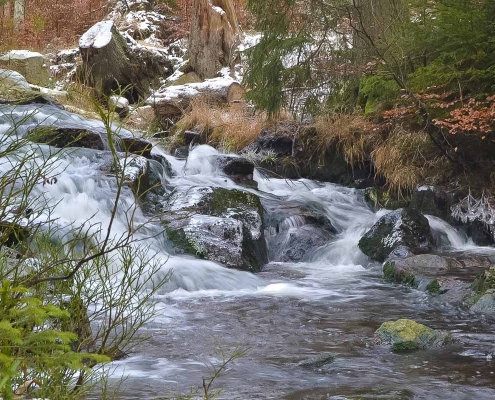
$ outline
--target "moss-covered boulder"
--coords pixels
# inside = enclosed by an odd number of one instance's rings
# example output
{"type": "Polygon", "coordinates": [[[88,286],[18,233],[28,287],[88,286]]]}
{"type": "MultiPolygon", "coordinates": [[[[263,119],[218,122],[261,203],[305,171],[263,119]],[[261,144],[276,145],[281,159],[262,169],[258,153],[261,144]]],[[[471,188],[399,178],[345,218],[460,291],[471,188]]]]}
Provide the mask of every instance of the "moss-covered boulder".
{"type": "Polygon", "coordinates": [[[209,260],[221,262],[225,266],[254,272],[259,271],[268,260],[263,223],[263,209],[259,198],[254,194],[238,190],[230,190],[222,188],[202,187],[178,187],[175,192],[171,195],[164,206],[165,211],[163,217],[169,238],[177,250],[195,255],[209,260]]]}
{"type": "Polygon", "coordinates": [[[417,349],[424,348],[438,347],[452,343],[453,339],[448,333],[441,331],[432,329],[424,325],[408,319],[398,319],[400,320],[386,322],[381,325],[375,333],[375,337],[379,343],[393,345],[392,350],[399,352],[406,352],[403,350],[413,350],[416,346],[411,343],[417,344],[417,349]]]}
{"type": "Polygon", "coordinates": [[[360,240],[358,245],[362,252],[374,260],[382,262],[386,259],[393,250],[402,246],[408,248],[413,254],[425,253],[431,250],[434,245],[434,241],[428,221],[423,215],[416,210],[408,208],[404,208],[389,213],[382,217],[360,240]]]}
{"type": "Polygon", "coordinates": [[[28,133],[26,137],[33,142],[38,143],[47,144],[57,148],[76,147],[80,147],[97,150],[104,150],[104,143],[101,133],[82,128],[70,127],[53,127],[47,126],[45,127],[38,127],[28,133]]]}

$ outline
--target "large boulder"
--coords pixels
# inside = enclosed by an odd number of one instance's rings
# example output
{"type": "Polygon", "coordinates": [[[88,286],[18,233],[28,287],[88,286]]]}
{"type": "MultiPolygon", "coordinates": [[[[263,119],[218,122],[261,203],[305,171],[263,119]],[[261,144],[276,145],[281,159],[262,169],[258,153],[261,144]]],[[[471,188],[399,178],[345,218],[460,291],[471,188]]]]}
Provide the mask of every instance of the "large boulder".
{"type": "Polygon", "coordinates": [[[416,210],[408,208],[404,208],[389,213],[382,217],[360,240],[358,245],[362,252],[374,260],[382,262],[389,256],[391,252],[400,247],[404,247],[414,254],[425,253],[431,250],[434,245],[434,241],[428,221],[423,215],[416,210]]]}
{"type": "Polygon", "coordinates": [[[104,142],[100,133],[82,128],[68,127],[48,127],[39,127],[31,131],[27,136],[28,139],[36,143],[48,144],[54,147],[60,148],[73,147],[80,147],[97,150],[104,150],[105,148],[104,142]]]}
{"type": "Polygon", "coordinates": [[[179,187],[168,199],[164,207],[163,220],[166,226],[169,239],[173,242],[176,249],[207,259],[223,263],[227,267],[259,272],[267,260],[267,251],[263,229],[263,210],[259,198],[255,195],[244,191],[207,187],[193,187],[183,188],[179,187]]]}
{"type": "Polygon", "coordinates": [[[0,67],[16,71],[23,75],[28,82],[41,86],[48,86],[49,82],[49,69],[45,60],[42,54],[25,50],[11,50],[0,57],[0,67]]]}
{"type": "Polygon", "coordinates": [[[434,330],[424,325],[408,319],[401,319],[394,321],[385,322],[375,331],[375,336],[378,342],[392,345],[392,350],[398,352],[403,352],[425,348],[440,347],[452,343],[454,339],[447,333],[442,331],[434,330]]]}
{"type": "MultiPolygon", "coordinates": [[[[64,109],[59,103],[48,95],[39,91],[33,90],[25,78],[19,73],[15,71],[4,69],[0,69],[0,104],[14,104],[18,105],[31,104],[48,104],[58,106],[56,107],[64,109]]],[[[47,91],[47,89],[43,89],[43,91],[47,91]]]]}

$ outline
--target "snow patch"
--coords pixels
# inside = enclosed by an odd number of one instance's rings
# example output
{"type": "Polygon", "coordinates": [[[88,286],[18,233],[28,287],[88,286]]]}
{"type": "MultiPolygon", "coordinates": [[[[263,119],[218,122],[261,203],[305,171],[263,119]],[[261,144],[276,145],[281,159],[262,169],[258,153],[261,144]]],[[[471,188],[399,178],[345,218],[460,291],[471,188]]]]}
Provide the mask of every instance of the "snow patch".
{"type": "Polygon", "coordinates": [[[102,21],[97,23],[93,26],[85,33],[81,37],[79,41],[79,48],[88,48],[92,47],[97,48],[102,48],[109,44],[112,38],[112,29],[114,25],[113,21],[102,21]]]}

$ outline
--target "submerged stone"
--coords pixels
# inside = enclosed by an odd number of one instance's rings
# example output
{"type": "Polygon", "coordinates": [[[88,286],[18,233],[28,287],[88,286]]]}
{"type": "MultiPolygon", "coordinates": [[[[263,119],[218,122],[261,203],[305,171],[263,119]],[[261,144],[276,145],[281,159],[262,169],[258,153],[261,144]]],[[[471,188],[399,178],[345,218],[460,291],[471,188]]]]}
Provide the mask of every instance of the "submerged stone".
{"type": "Polygon", "coordinates": [[[334,362],[335,361],[335,357],[334,355],[325,353],[321,355],[304,360],[298,363],[298,366],[305,368],[313,368],[318,369],[326,366],[334,362]]]}

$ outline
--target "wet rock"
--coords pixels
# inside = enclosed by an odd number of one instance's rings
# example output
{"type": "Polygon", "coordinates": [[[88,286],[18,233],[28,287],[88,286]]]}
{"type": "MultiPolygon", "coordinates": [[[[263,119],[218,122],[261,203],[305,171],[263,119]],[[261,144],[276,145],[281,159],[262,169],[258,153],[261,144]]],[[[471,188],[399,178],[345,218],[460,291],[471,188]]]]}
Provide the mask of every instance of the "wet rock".
{"type": "Polygon", "coordinates": [[[105,146],[100,133],[78,128],[64,127],[39,127],[28,133],[27,138],[36,143],[48,144],[57,148],[74,147],[80,147],[97,150],[103,150],[105,146]]]}
{"type": "Polygon", "coordinates": [[[155,161],[159,163],[162,166],[167,177],[171,177],[173,174],[173,169],[171,163],[163,156],[159,154],[151,154],[150,158],[155,161]]]}
{"type": "Polygon", "coordinates": [[[391,351],[395,353],[401,354],[405,354],[414,352],[420,349],[420,345],[417,343],[413,341],[404,341],[395,343],[391,346],[391,351]]]}
{"type": "Polygon", "coordinates": [[[170,196],[164,207],[165,212],[163,218],[170,239],[177,249],[214,261],[219,261],[228,267],[252,271],[260,271],[262,267],[267,261],[267,251],[263,228],[263,209],[259,199],[256,195],[238,190],[229,190],[221,188],[201,187],[180,188],[170,196]]]}
{"type": "Polygon", "coordinates": [[[185,130],[183,133],[184,140],[184,144],[189,145],[204,144],[204,141],[201,134],[198,132],[190,130],[185,130]]]}
{"type": "Polygon", "coordinates": [[[185,159],[188,157],[189,153],[189,147],[187,146],[181,146],[177,148],[173,151],[174,158],[175,157],[179,159],[185,159]]]}
{"type": "Polygon", "coordinates": [[[267,130],[263,130],[258,138],[251,144],[241,151],[244,153],[251,153],[260,154],[272,152],[276,157],[284,157],[292,155],[293,142],[292,138],[287,136],[274,134],[267,130]]]}
{"type": "Polygon", "coordinates": [[[309,205],[302,205],[296,202],[284,201],[276,199],[269,199],[263,198],[262,203],[264,208],[265,234],[269,250],[269,258],[271,261],[290,262],[295,262],[308,261],[318,248],[328,243],[336,232],[330,221],[323,210],[316,208],[312,209],[309,205]]]}
{"type": "Polygon", "coordinates": [[[438,347],[452,343],[453,340],[449,334],[445,332],[432,329],[426,326],[409,319],[400,319],[396,321],[391,321],[383,323],[375,333],[375,337],[379,343],[388,344],[395,346],[395,350],[402,350],[406,348],[412,349],[414,345],[410,343],[416,343],[418,348],[429,348],[438,347]],[[402,349],[398,346],[402,342],[402,349]]]}
{"type": "Polygon", "coordinates": [[[458,192],[454,191],[448,191],[439,187],[431,186],[420,186],[413,192],[411,200],[410,207],[416,209],[424,214],[436,216],[446,221],[451,221],[451,211],[450,209],[455,202],[458,201],[458,192]]]}
{"type": "Polygon", "coordinates": [[[335,356],[331,354],[324,354],[314,357],[310,358],[306,360],[304,360],[298,363],[298,366],[305,368],[316,369],[320,369],[328,365],[332,364],[335,360],[335,356]]]}
{"type": "Polygon", "coordinates": [[[125,137],[120,139],[122,144],[122,147],[124,151],[129,153],[143,156],[147,158],[151,158],[151,151],[153,147],[152,143],[144,139],[136,137],[125,137]]]}
{"type": "Polygon", "coordinates": [[[488,289],[470,309],[475,312],[486,314],[495,314],[495,289],[488,289]]]}
{"type": "Polygon", "coordinates": [[[445,303],[460,304],[464,302],[469,302],[474,295],[472,288],[472,283],[475,278],[480,276],[480,272],[486,270],[489,265],[491,265],[490,260],[485,257],[477,256],[444,256],[428,254],[422,255],[412,255],[406,258],[400,258],[390,259],[385,262],[383,266],[383,277],[389,281],[410,286],[426,292],[435,296],[439,296],[439,300],[445,303]]]}
{"type": "Polygon", "coordinates": [[[415,209],[405,208],[387,214],[380,219],[360,240],[358,245],[362,252],[374,260],[382,262],[386,259],[393,250],[400,246],[406,246],[413,254],[425,253],[433,248],[434,242],[431,230],[427,219],[415,209]]]}
{"type": "Polygon", "coordinates": [[[254,164],[250,161],[244,158],[231,156],[219,155],[221,156],[214,156],[214,161],[217,166],[230,178],[237,184],[256,189],[258,188],[257,182],[253,180],[254,168],[254,164]]]}

